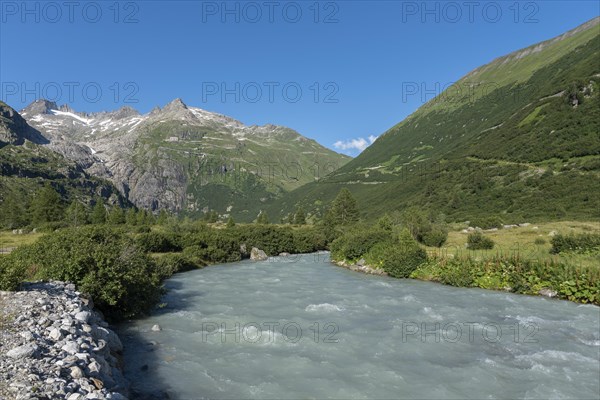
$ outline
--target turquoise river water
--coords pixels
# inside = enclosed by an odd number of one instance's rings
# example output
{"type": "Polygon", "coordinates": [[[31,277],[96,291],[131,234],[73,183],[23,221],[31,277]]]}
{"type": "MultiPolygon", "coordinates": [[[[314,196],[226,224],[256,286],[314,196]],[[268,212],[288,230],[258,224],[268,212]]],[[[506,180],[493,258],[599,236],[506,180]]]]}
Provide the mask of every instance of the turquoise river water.
{"type": "Polygon", "coordinates": [[[261,262],[244,261],[176,275],[165,284],[169,290],[153,316],[120,326],[119,333],[124,342],[126,374],[138,391],[168,394],[173,399],[385,399],[389,398],[424,399],[543,399],[554,398],[584,399],[600,397],[600,307],[500,292],[449,287],[433,283],[366,275],[329,264],[327,253],[283,258],[277,257],[261,262]],[[155,324],[160,324],[161,331],[151,330],[155,324]]]}

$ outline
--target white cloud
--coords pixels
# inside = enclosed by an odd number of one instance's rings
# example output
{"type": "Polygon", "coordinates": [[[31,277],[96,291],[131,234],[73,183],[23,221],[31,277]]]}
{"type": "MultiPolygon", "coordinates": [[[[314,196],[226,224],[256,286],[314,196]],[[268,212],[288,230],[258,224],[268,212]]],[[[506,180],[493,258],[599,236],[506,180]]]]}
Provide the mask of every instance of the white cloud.
{"type": "Polygon", "coordinates": [[[371,135],[366,139],[361,137],[344,141],[336,141],[333,145],[336,149],[345,150],[357,150],[361,152],[363,151],[371,144],[377,139],[377,136],[371,135]]]}

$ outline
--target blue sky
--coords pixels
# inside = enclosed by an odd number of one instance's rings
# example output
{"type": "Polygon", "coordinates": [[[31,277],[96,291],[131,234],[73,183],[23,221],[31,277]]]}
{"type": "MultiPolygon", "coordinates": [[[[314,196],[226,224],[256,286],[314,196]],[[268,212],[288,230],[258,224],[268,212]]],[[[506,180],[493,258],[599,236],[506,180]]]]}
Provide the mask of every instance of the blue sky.
{"type": "Polygon", "coordinates": [[[110,110],[129,105],[145,113],[178,97],[190,105],[229,115],[247,124],[273,123],[290,127],[328,147],[355,156],[376,137],[406,117],[423,103],[423,94],[407,95],[403,88],[415,84],[429,88],[448,85],[475,68],[509,52],[558,35],[600,14],[598,1],[458,1],[454,2],[418,1],[248,1],[95,1],[77,1],[69,5],[62,1],[4,1],[0,2],[0,67],[1,99],[19,110],[38,97],[47,97],[80,111],[110,110]]]}

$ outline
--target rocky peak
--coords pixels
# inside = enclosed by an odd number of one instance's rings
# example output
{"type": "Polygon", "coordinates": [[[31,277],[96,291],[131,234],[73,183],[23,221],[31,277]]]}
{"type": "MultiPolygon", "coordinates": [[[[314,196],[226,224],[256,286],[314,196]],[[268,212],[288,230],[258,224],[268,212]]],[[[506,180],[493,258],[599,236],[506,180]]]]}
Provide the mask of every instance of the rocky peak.
{"type": "Polygon", "coordinates": [[[168,104],[161,110],[164,111],[172,111],[187,110],[188,108],[186,104],[179,98],[176,98],[168,104]]]}
{"type": "Polygon", "coordinates": [[[55,102],[44,99],[38,99],[33,102],[22,110],[21,114],[25,116],[30,116],[42,114],[50,114],[50,110],[56,110],[59,108],[55,102]]]}
{"type": "Polygon", "coordinates": [[[111,113],[111,116],[115,118],[116,119],[122,119],[134,116],[139,116],[140,114],[138,111],[128,106],[125,106],[111,113]]]}
{"type": "Polygon", "coordinates": [[[0,147],[6,144],[13,144],[18,145],[23,144],[25,139],[29,140],[35,143],[48,143],[47,139],[42,136],[38,131],[29,126],[25,120],[15,109],[0,101],[0,147]]]}
{"type": "Polygon", "coordinates": [[[75,114],[76,113],[69,105],[65,104],[64,104],[60,106],[58,110],[63,112],[67,112],[75,114]]]}

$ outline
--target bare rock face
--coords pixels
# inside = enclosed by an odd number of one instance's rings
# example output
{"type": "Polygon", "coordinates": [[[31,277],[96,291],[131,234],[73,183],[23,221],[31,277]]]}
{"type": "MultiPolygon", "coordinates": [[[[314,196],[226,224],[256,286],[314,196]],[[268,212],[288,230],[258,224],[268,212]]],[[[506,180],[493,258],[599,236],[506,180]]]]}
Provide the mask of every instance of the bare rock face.
{"type": "Polygon", "coordinates": [[[25,119],[11,107],[0,101],[0,148],[7,144],[21,145],[26,140],[39,144],[47,144],[50,142],[37,130],[28,125],[25,119]]]}
{"type": "Polygon", "coordinates": [[[267,254],[262,250],[255,247],[254,246],[251,250],[250,257],[251,260],[258,261],[267,260],[268,258],[267,254]]]}
{"type": "MultiPolygon", "coordinates": [[[[109,180],[125,198],[139,207],[155,211],[163,208],[173,212],[184,211],[199,212],[206,207],[224,212],[230,206],[237,211],[251,215],[263,200],[315,180],[310,171],[315,171],[315,158],[322,167],[340,166],[350,159],[325,148],[288,128],[272,125],[248,126],[230,117],[188,106],[179,98],[144,115],[127,106],[112,112],[84,113],[44,100],[36,101],[21,111],[24,120],[43,135],[49,148],[74,162],[90,175],[109,180]],[[294,180],[283,176],[292,169],[296,175],[294,180]],[[272,178],[273,173],[279,174],[279,180],[272,178]],[[215,204],[214,198],[219,198],[219,204],[215,204]]],[[[0,142],[2,137],[0,121],[0,142]]]]}

